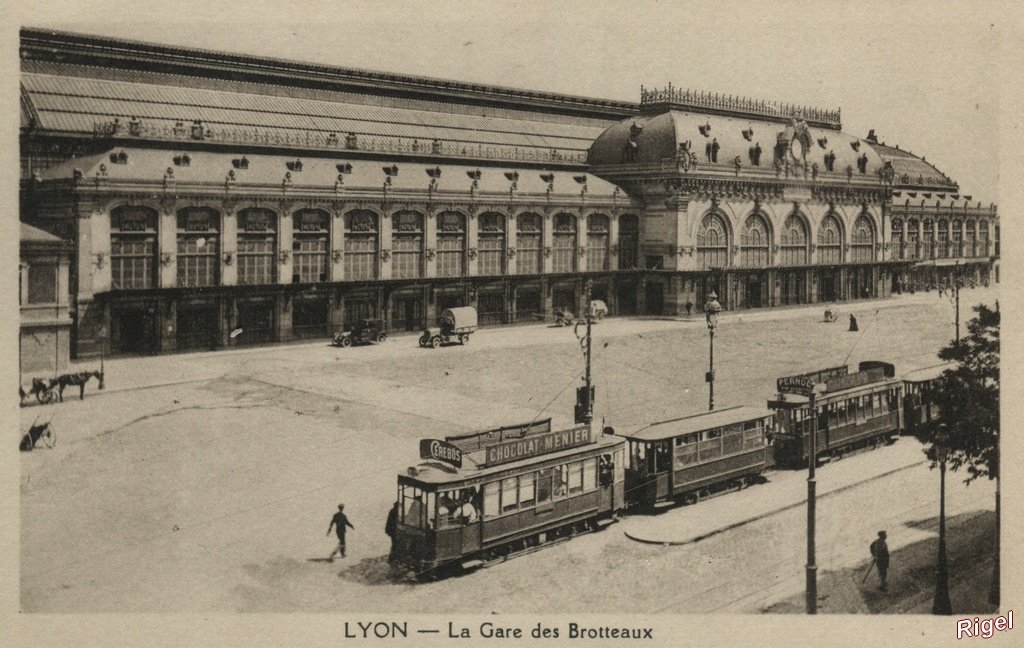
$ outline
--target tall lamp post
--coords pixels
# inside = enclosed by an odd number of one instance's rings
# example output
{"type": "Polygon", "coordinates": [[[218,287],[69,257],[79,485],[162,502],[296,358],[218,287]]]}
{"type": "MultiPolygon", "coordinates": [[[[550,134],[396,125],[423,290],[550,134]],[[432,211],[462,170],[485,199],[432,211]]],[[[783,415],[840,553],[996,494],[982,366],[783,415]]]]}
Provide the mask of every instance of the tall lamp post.
{"type": "Polygon", "coordinates": [[[718,319],[718,315],[722,309],[720,304],[717,299],[717,295],[713,290],[708,294],[708,299],[704,307],[709,334],[710,343],[709,354],[709,370],[706,375],[706,380],[709,385],[709,411],[714,409],[714,337],[718,319]]]}
{"type": "Polygon", "coordinates": [[[945,479],[947,450],[945,442],[946,436],[946,430],[944,425],[940,423],[940,430],[935,442],[935,446],[940,469],[940,503],[938,556],[936,574],[936,586],[933,604],[932,613],[936,615],[952,615],[948,586],[948,572],[945,530],[945,479]]]}
{"type": "Polygon", "coordinates": [[[107,328],[104,326],[98,331],[98,337],[100,348],[100,362],[99,383],[98,387],[101,391],[105,387],[104,380],[105,375],[104,366],[104,358],[105,350],[108,334],[107,328]]]}

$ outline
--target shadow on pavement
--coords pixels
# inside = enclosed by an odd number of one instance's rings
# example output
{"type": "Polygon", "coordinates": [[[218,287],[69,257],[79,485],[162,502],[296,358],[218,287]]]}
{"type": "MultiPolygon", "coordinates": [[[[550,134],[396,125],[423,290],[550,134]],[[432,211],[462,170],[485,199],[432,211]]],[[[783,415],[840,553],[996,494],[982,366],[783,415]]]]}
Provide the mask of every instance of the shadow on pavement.
{"type": "MultiPolygon", "coordinates": [[[[879,591],[877,570],[872,569],[869,558],[852,568],[821,572],[818,579],[818,614],[930,614],[935,590],[938,543],[938,518],[934,517],[907,523],[906,527],[922,530],[934,531],[936,535],[892,551],[888,579],[888,592],[879,591]]],[[[993,613],[998,607],[989,603],[996,535],[994,511],[976,511],[946,518],[949,589],[953,612],[957,615],[993,613]]],[[[780,613],[801,614],[805,612],[805,599],[803,592],[762,609],[763,613],[780,613]]],[[[888,529],[890,546],[898,537],[899,529],[888,529]]],[[[865,538],[865,555],[873,538],[865,538]]]]}

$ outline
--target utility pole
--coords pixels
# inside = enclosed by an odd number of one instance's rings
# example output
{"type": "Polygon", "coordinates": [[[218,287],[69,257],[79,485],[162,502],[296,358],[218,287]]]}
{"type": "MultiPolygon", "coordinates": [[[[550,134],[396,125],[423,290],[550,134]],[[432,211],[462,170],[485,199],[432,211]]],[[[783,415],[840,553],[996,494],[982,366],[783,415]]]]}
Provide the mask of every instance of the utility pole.
{"type": "MultiPolygon", "coordinates": [[[[586,332],[584,338],[577,336],[584,351],[585,363],[584,386],[577,389],[577,397],[575,409],[575,422],[589,425],[593,418],[593,395],[594,391],[591,378],[591,326],[592,322],[591,309],[591,301],[592,281],[588,279],[585,284],[586,302],[586,314],[585,318],[586,332]]],[[[580,325],[577,319],[576,328],[580,325]]]]}
{"type": "Polygon", "coordinates": [[[955,316],[956,334],[955,341],[958,343],[960,339],[960,269],[959,262],[958,260],[955,267],[954,280],[955,302],[955,316]]]}
{"type": "Polygon", "coordinates": [[[816,485],[815,473],[817,452],[817,443],[816,439],[817,429],[816,395],[812,388],[809,397],[809,412],[811,419],[808,465],[809,469],[807,484],[807,553],[806,576],[806,613],[812,615],[817,613],[817,597],[815,541],[816,485]]]}

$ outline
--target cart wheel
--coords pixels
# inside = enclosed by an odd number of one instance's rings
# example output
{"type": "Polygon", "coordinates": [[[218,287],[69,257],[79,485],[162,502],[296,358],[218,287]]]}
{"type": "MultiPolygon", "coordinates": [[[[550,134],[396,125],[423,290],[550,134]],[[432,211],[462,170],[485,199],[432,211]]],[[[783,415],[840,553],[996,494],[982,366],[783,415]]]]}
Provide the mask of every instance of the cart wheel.
{"type": "Polygon", "coordinates": [[[459,339],[460,344],[464,345],[468,342],[469,338],[469,334],[460,334],[459,339]]]}
{"type": "Polygon", "coordinates": [[[376,341],[377,343],[381,343],[385,341],[387,337],[385,333],[381,333],[377,335],[376,341]]]}
{"type": "Polygon", "coordinates": [[[418,341],[419,345],[420,346],[426,348],[430,340],[428,336],[421,336],[418,341]]]}
{"type": "Polygon", "coordinates": [[[439,348],[441,345],[441,339],[439,336],[435,336],[431,339],[430,343],[433,348],[439,348]]]}
{"type": "Polygon", "coordinates": [[[42,436],[43,442],[47,448],[52,449],[56,444],[56,434],[50,427],[42,436]]]}
{"type": "Polygon", "coordinates": [[[341,340],[340,344],[343,348],[347,348],[351,346],[352,342],[351,338],[346,337],[341,340]]]}
{"type": "Polygon", "coordinates": [[[57,395],[54,390],[48,389],[38,392],[37,393],[37,400],[42,404],[49,404],[55,401],[57,397],[57,395]]]}

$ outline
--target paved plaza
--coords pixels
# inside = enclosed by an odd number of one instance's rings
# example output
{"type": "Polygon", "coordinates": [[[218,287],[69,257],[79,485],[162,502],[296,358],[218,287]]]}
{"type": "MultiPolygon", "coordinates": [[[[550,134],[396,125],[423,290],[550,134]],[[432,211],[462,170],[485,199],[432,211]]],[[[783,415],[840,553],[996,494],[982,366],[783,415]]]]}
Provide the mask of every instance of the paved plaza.
{"type": "MultiPolygon", "coordinates": [[[[760,611],[803,590],[804,510],[799,504],[803,475],[785,471],[769,473],[767,483],[651,518],[629,516],[607,529],[472,574],[435,583],[415,584],[388,568],[384,520],[395,493],[395,474],[418,461],[416,441],[553,415],[556,425],[570,423],[584,358],[572,329],[534,324],[478,331],[467,346],[421,349],[415,335],[390,337],[384,344],[338,349],[324,342],[106,361],[106,389],[50,406],[26,406],[21,412],[23,429],[39,417],[50,418],[60,438],[55,449],[21,454],[21,609],[34,612],[419,610],[433,612],[542,612],[546,610],[638,612],[760,611]],[[332,563],[314,562],[330,553],[333,541],[323,534],[339,501],[353,522],[348,558],[332,563]],[[628,536],[656,530],[684,540],[743,520],[748,522],[701,540],[668,547],[635,542],[628,536]]],[[[953,305],[933,292],[839,305],[840,321],[822,323],[822,306],[723,314],[715,336],[716,405],[763,404],[780,375],[871,359],[892,362],[899,373],[939,363],[934,353],[953,336],[953,305]],[[859,333],[846,331],[850,312],[860,321],[859,333]]],[[[611,318],[594,326],[594,380],[597,387],[596,421],[623,431],[707,408],[708,335],[703,320],[611,318]]],[[[824,494],[819,507],[819,559],[822,570],[857,568],[876,528],[888,528],[893,550],[934,537],[938,482],[913,439],[903,437],[896,444],[824,467],[818,477],[824,494]]],[[[984,482],[965,489],[955,474],[949,481],[949,515],[970,517],[994,509],[993,488],[984,482]]],[[[963,290],[961,316],[966,323],[972,302],[995,302],[996,289],[963,290]]]]}

